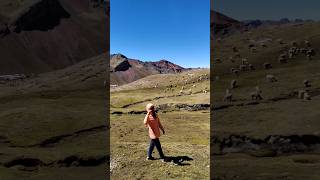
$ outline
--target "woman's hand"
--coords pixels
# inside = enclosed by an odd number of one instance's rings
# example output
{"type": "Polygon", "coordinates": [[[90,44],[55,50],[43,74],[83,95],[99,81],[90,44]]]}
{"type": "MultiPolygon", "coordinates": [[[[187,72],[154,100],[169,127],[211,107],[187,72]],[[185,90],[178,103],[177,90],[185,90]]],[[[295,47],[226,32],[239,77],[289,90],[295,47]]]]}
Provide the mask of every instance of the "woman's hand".
{"type": "Polygon", "coordinates": [[[144,123],[145,127],[148,127],[148,117],[150,113],[148,111],[147,114],[144,119],[144,123]]]}
{"type": "Polygon", "coordinates": [[[162,128],[163,136],[165,134],[165,130],[163,129],[162,128]]]}

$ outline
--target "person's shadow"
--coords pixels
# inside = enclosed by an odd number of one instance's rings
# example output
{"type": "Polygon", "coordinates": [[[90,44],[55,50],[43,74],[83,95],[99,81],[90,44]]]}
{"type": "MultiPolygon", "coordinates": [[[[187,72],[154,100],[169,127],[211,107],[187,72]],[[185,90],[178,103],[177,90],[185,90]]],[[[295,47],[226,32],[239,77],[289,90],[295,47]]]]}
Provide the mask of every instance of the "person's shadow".
{"type": "Polygon", "coordinates": [[[175,164],[176,165],[183,166],[188,165],[192,165],[189,163],[184,162],[186,161],[190,161],[194,160],[190,157],[186,156],[166,156],[164,161],[167,162],[171,162],[175,164]]]}

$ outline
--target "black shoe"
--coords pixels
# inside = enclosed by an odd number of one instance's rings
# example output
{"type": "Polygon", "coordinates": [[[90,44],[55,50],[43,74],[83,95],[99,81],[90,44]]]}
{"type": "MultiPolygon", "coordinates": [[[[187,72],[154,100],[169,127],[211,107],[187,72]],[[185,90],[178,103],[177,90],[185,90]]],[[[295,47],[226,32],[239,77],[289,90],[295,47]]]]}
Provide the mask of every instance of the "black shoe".
{"type": "Polygon", "coordinates": [[[155,160],[155,158],[153,157],[147,157],[146,160],[155,160]]]}

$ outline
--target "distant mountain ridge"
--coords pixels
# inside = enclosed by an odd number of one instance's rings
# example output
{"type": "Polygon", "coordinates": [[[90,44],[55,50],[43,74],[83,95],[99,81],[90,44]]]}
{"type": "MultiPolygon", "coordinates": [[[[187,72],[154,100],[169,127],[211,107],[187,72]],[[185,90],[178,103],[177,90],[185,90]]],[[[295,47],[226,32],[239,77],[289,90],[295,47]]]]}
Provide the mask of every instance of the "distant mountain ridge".
{"type": "Polygon", "coordinates": [[[119,85],[128,83],[153,74],[179,73],[188,69],[185,68],[163,59],[158,61],[147,61],[145,62],[140,60],[127,58],[125,55],[121,54],[112,54],[110,57],[110,76],[111,76],[110,80],[111,84],[115,84],[119,85]]]}
{"type": "Polygon", "coordinates": [[[229,35],[233,33],[233,32],[242,31],[247,31],[251,29],[252,28],[256,28],[261,26],[265,26],[280,25],[291,23],[298,23],[311,22],[314,20],[306,19],[293,19],[291,20],[287,18],[282,18],[278,20],[264,20],[254,19],[244,20],[240,21],[216,11],[212,10],[211,10],[210,14],[211,38],[212,40],[213,36],[219,37],[229,35]]]}
{"type": "Polygon", "coordinates": [[[300,23],[309,22],[313,22],[313,20],[307,19],[295,19],[291,20],[287,18],[282,18],[278,20],[258,20],[260,19],[252,20],[245,20],[241,21],[246,27],[255,28],[255,27],[264,26],[277,25],[281,25],[291,23],[300,23]]]}

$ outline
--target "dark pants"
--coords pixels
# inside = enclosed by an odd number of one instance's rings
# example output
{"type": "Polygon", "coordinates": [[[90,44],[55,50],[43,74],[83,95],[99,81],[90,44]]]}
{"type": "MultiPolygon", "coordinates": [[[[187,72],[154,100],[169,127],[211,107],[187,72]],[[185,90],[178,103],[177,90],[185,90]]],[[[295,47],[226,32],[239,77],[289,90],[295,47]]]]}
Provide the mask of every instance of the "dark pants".
{"type": "Polygon", "coordinates": [[[154,148],[155,145],[159,153],[160,157],[160,158],[164,158],[165,157],[162,150],[160,142],[158,138],[154,139],[151,139],[150,144],[148,151],[148,157],[152,157],[152,153],[154,148]]]}

